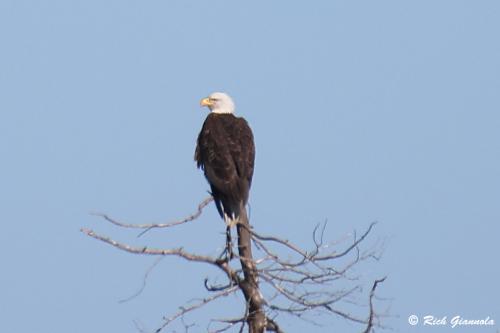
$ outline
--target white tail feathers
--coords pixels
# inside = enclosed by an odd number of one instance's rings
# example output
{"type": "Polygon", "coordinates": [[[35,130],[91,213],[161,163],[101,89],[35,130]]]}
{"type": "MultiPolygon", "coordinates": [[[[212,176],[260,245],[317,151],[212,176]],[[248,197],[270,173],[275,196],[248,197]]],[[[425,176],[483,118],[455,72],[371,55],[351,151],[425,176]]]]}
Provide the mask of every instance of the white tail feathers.
{"type": "Polygon", "coordinates": [[[240,219],[239,217],[231,216],[230,216],[225,213],[224,214],[224,218],[225,224],[229,227],[233,227],[237,225],[239,223],[240,219]]]}
{"type": "Polygon", "coordinates": [[[228,227],[232,227],[237,225],[239,223],[247,224],[249,223],[245,206],[244,204],[241,204],[240,207],[239,215],[237,217],[234,213],[230,215],[228,215],[225,211],[223,214],[225,223],[228,227]]]}

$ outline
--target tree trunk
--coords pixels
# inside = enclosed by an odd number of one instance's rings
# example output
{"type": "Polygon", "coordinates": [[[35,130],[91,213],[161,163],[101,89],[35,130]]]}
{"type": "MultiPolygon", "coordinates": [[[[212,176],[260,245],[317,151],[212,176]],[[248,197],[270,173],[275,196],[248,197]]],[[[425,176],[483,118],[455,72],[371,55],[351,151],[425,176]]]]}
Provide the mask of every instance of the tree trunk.
{"type": "Polygon", "coordinates": [[[266,327],[266,316],[262,309],[263,301],[262,295],[259,289],[258,278],[256,267],[252,254],[250,226],[245,207],[241,207],[240,212],[240,220],[237,225],[238,241],[238,250],[243,271],[244,277],[240,284],[242,290],[247,304],[248,310],[247,323],[249,327],[249,333],[263,333],[266,327]]]}

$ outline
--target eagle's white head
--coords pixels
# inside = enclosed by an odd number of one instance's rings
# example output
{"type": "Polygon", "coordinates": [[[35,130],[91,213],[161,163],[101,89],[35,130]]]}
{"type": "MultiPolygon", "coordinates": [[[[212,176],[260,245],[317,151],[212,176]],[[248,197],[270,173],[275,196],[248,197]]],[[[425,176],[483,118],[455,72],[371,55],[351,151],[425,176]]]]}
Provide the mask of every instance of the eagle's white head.
{"type": "Polygon", "coordinates": [[[224,114],[232,114],[235,110],[235,106],[233,101],[231,97],[225,93],[219,92],[214,92],[207,97],[202,99],[200,103],[201,106],[207,106],[213,113],[224,114]]]}

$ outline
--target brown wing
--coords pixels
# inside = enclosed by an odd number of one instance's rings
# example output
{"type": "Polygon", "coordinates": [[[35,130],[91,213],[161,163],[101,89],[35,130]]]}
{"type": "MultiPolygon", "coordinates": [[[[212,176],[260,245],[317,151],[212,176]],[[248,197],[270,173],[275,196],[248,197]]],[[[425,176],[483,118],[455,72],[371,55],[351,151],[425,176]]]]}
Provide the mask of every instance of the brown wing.
{"type": "MultiPolygon", "coordinates": [[[[236,128],[234,132],[235,136],[231,141],[235,143],[231,145],[231,154],[235,163],[238,175],[241,181],[247,182],[244,186],[247,193],[249,191],[251,184],[254,170],[255,148],[253,134],[246,120],[242,118],[237,118],[235,125],[236,128]]],[[[249,198],[247,197],[245,201],[249,198]]]]}
{"type": "Polygon", "coordinates": [[[210,114],[205,121],[201,131],[198,137],[198,143],[195,154],[195,158],[197,162],[198,167],[204,170],[205,175],[211,186],[216,188],[221,193],[232,196],[236,195],[238,179],[238,174],[236,170],[236,166],[232,158],[231,153],[230,143],[227,139],[225,127],[225,118],[218,115],[210,114]]]}

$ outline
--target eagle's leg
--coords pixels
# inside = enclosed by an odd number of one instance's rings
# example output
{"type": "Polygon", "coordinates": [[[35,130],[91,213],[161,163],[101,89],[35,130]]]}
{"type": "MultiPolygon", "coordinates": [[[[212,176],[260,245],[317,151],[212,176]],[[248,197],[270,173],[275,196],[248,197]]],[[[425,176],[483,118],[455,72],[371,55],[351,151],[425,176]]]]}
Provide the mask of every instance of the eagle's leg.
{"type": "Polygon", "coordinates": [[[220,255],[219,260],[223,262],[227,262],[233,259],[234,257],[233,247],[231,234],[231,230],[230,226],[227,226],[226,231],[226,244],[224,249],[220,255]]]}
{"type": "Polygon", "coordinates": [[[226,252],[229,258],[229,260],[232,260],[234,257],[232,241],[231,232],[231,227],[228,225],[226,228],[226,252]]]}

